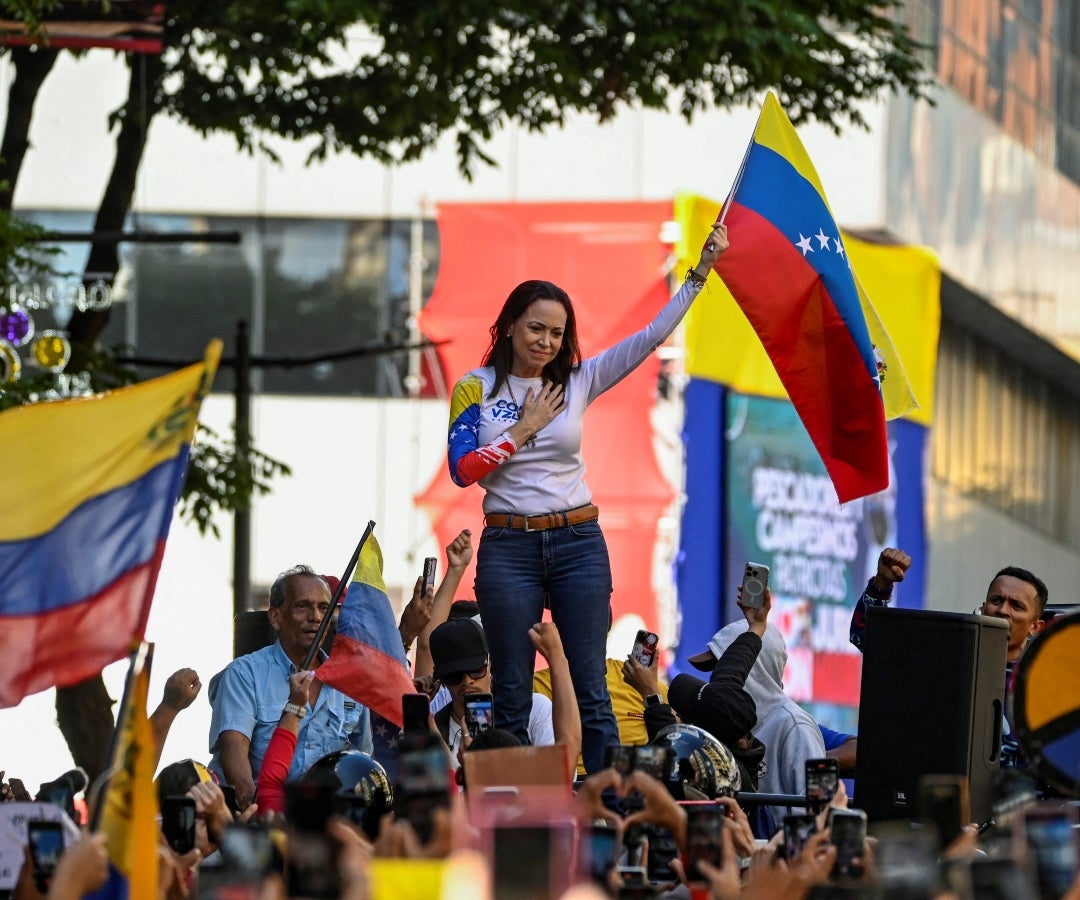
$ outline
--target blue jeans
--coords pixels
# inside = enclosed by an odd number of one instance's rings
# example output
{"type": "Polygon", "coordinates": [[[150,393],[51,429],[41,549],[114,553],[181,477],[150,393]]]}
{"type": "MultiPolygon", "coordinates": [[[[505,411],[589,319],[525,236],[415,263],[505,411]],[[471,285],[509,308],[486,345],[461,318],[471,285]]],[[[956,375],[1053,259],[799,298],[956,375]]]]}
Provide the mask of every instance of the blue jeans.
{"type": "Polygon", "coordinates": [[[609,559],[605,540],[597,519],[583,523],[535,532],[499,527],[485,527],[479,544],[474,587],[490,651],[496,727],[507,729],[526,742],[532,696],[535,650],[528,636],[529,627],[541,621],[547,594],[553,620],[561,636],[578,701],[582,727],[583,761],[589,774],[603,769],[605,747],[620,742],[606,682],[606,643],[612,585],[609,559]]]}

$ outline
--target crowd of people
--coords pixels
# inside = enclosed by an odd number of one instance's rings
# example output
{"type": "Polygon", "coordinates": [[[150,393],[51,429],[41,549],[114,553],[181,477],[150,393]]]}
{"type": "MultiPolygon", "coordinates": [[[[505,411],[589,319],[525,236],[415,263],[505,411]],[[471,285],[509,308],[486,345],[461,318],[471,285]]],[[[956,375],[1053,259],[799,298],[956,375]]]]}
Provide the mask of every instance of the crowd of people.
{"type": "MultiPolygon", "coordinates": [[[[581,449],[581,418],[588,404],[641,363],[680,322],[727,243],[726,227],[717,223],[675,296],[648,327],[592,358],[580,359],[572,304],[564,291],[545,281],[527,281],[513,291],[493,325],[484,365],[459,381],[452,396],[448,460],[454,482],[484,488],[484,526],[477,548],[476,601],[454,601],[474,550],[471,530],[462,531],[446,548],[446,574],[436,591],[419,580],[397,626],[416,692],[402,696],[402,729],[316,677],[311,652],[323,618],[333,614],[331,581],[307,565],[284,570],[270,589],[268,615],[276,640],[231,662],[208,682],[212,716],[206,761],[174,760],[157,773],[161,897],[705,897],[717,898],[1053,896],[1080,899],[1074,831],[1064,832],[1073,852],[1047,855],[1004,822],[956,825],[951,834],[920,820],[872,837],[839,776],[857,774],[858,736],[834,732],[817,722],[783,691],[787,650],[766,588],[758,605],[736,598],[743,617],[723,627],[691,661],[708,679],[685,673],[664,684],[657,654],[607,659],[612,583],[599,515],[586,487],[581,449]],[[825,773],[811,787],[807,772],[825,773]],[[548,666],[534,673],[537,653],[548,666]]],[[[45,863],[28,845],[14,897],[78,898],[105,883],[109,862],[101,833],[87,833],[45,863]]],[[[1007,676],[1042,623],[1048,590],[1032,573],[1011,566],[995,574],[980,612],[1009,622],[1007,676]]],[[[853,605],[851,640],[861,647],[867,606],[887,604],[912,563],[902,549],[886,548],[866,589],[853,605]]],[[[168,679],[161,705],[150,715],[157,765],[171,724],[202,693],[198,673],[183,668],[168,679]]],[[[31,801],[21,782],[0,778],[0,800],[31,801]]],[[[1004,764],[1017,769],[1026,763],[1006,728],[1004,764]]],[[[1068,825],[1076,807],[1061,797],[1054,802],[1068,825]]]]}

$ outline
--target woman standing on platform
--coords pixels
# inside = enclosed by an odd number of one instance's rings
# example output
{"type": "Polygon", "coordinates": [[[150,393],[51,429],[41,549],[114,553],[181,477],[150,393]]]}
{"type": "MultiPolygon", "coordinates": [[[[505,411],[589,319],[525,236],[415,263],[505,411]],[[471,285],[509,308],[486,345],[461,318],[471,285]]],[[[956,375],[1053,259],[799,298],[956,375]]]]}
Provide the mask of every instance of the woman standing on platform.
{"type": "Polygon", "coordinates": [[[726,225],[715,224],[699,258],[676,293],[649,325],[596,356],[581,361],[573,306],[564,290],[547,281],[527,280],[512,290],[490,331],[491,342],[481,367],[468,373],[453,388],[448,443],[450,477],[462,488],[478,481],[485,490],[485,524],[478,548],[475,592],[490,650],[496,726],[514,732],[525,742],[531,702],[535,651],[527,632],[542,616],[546,598],[562,638],[581,712],[584,764],[590,774],[603,768],[605,746],[620,741],[604,676],[612,581],[607,548],[583,473],[582,418],[588,405],[632,371],[672,333],[704,285],[709,272],[728,245],[726,225]]]}

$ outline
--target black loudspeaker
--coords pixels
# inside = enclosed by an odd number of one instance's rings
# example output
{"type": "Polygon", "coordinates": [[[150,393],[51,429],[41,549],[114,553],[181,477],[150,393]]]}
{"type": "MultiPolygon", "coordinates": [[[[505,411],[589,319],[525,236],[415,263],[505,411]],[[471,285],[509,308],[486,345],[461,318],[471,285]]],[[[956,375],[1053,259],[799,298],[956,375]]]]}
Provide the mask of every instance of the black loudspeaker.
{"type": "Polygon", "coordinates": [[[971,819],[982,822],[991,815],[993,778],[999,767],[1004,705],[1008,631],[1005,620],[975,615],[869,606],[864,644],[858,735],[855,805],[866,811],[869,821],[918,817],[918,781],[923,774],[963,775],[969,778],[971,819]]]}
{"type": "Polygon", "coordinates": [[[276,635],[269,621],[266,610],[239,612],[234,618],[234,658],[254,652],[274,642],[276,635]]]}

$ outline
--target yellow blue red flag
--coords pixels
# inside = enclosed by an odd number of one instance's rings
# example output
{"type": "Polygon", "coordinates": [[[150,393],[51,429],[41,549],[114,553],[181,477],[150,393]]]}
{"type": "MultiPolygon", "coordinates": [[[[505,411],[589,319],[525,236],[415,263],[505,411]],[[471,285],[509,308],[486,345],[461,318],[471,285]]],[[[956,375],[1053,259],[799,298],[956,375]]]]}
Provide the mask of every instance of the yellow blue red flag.
{"type": "Polygon", "coordinates": [[[16,706],[27,694],[84,680],[129,652],[132,640],[143,638],[152,594],[177,496],[182,486],[201,400],[209,390],[221,351],[221,341],[213,341],[202,362],[171,374],[101,395],[16,407],[0,414],[0,441],[4,462],[0,474],[0,572],[0,707],[16,706]]]}
{"type": "Polygon", "coordinates": [[[158,877],[158,810],[157,795],[153,782],[156,754],[152,730],[147,715],[147,709],[151,648],[142,641],[134,653],[116,728],[116,736],[111,773],[105,795],[97,801],[103,805],[98,825],[105,834],[109,861],[109,874],[105,886],[83,897],[95,900],[153,899],[157,897],[158,877]]]}
{"type": "Polygon", "coordinates": [[[357,565],[339,614],[335,637],[329,656],[315,672],[319,679],[351,697],[400,728],[403,724],[402,695],[416,691],[383,578],[383,555],[374,535],[370,533],[361,550],[357,565]]]}
{"type": "Polygon", "coordinates": [[[774,94],[768,93],[752,139],[723,214],[731,234],[731,247],[714,266],[757,334],[827,470],[842,503],[883,490],[889,482],[886,418],[882,394],[882,376],[900,363],[859,284],[815,170],[794,129],[774,94]],[[874,341],[868,324],[868,310],[873,323],[874,341]]]}

